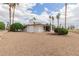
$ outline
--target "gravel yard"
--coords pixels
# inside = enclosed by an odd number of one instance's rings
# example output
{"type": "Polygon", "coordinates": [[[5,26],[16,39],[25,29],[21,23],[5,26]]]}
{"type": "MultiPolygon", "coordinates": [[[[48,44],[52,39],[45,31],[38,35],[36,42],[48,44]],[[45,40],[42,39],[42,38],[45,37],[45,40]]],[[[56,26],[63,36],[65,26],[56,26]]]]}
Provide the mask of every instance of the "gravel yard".
{"type": "Polygon", "coordinates": [[[3,56],[1,55],[8,56],[6,55],[11,56],[62,56],[67,55],[65,56],[74,55],[78,55],[79,57],[79,34],[73,33],[70,32],[69,34],[65,36],[61,35],[57,35],[49,33],[34,33],[20,32],[5,32],[7,33],[3,32],[5,33],[0,32],[0,55],[3,56]]]}

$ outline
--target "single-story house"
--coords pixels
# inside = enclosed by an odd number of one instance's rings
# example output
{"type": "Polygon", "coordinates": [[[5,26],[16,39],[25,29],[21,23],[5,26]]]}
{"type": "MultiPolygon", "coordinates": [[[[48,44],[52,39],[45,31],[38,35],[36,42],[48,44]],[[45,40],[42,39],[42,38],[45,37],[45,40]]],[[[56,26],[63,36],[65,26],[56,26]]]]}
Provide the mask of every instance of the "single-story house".
{"type": "Polygon", "coordinates": [[[29,24],[25,26],[27,27],[23,30],[26,32],[44,32],[45,31],[44,28],[44,24],[29,24]]]}

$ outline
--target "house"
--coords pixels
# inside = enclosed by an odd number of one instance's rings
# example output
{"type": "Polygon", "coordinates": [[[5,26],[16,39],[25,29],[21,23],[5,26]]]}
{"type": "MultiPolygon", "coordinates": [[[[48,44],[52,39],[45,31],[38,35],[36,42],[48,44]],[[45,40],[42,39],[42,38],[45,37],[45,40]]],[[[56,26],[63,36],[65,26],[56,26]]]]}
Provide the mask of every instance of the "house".
{"type": "Polygon", "coordinates": [[[25,30],[24,28],[24,32],[44,32],[45,31],[44,28],[45,24],[43,24],[37,21],[30,21],[30,23],[26,25],[25,30]]]}
{"type": "Polygon", "coordinates": [[[44,29],[44,25],[42,24],[29,24],[25,26],[27,27],[23,30],[26,32],[44,32],[45,30],[44,29]]]}

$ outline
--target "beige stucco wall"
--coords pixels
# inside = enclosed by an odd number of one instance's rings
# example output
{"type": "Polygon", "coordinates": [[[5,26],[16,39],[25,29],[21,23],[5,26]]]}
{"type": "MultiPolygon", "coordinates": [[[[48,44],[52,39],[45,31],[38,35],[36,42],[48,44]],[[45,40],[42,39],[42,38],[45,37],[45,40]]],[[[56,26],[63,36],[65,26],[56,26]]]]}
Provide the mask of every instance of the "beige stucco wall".
{"type": "Polygon", "coordinates": [[[44,32],[44,27],[41,25],[36,25],[34,26],[30,25],[32,26],[27,26],[27,29],[26,27],[24,31],[27,32],[44,32]]]}

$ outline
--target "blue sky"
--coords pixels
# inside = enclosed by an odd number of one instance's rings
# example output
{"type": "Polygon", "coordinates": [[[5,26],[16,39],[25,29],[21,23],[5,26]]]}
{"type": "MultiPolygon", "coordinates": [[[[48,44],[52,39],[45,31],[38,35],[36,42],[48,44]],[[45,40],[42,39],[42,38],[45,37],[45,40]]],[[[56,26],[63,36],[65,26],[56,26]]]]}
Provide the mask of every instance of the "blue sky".
{"type": "Polygon", "coordinates": [[[32,13],[34,13],[40,15],[45,9],[46,7],[49,11],[48,10],[49,13],[53,11],[57,11],[65,6],[64,5],[63,3],[45,3],[43,4],[37,3],[36,6],[35,5],[32,9],[32,13]]]}
{"type": "MultiPolygon", "coordinates": [[[[49,19],[49,15],[55,16],[54,17],[54,24],[57,24],[57,21],[56,16],[59,11],[60,11],[61,14],[60,19],[60,24],[64,25],[64,18],[65,12],[64,3],[33,3],[23,4],[24,3],[20,4],[20,5],[16,7],[15,14],[15,20],[14,18],[15,22],[21,22],[22,24],[26,24],[30,23],[28,22],[31,18],[32,20],[32,16],[37,18],[38,21],[42,23],[45,22],[45,23],[50,22],[49,19]],[[49,14],[45,11],[48,10],[49,14]]],[[[77,26],[78,25],[79,27],[79,21],[78,23],[79,19],[79,4],[68,4],[67,13],[67,24],[68,26],[73,25],[77,26]]],[[[7,22],[9,22],[9,18],[8,5],[2,4],[0,4],[0,14],[1,12],[0,17],[0,21],[2,21],[6,23],[7,22]]]]}

